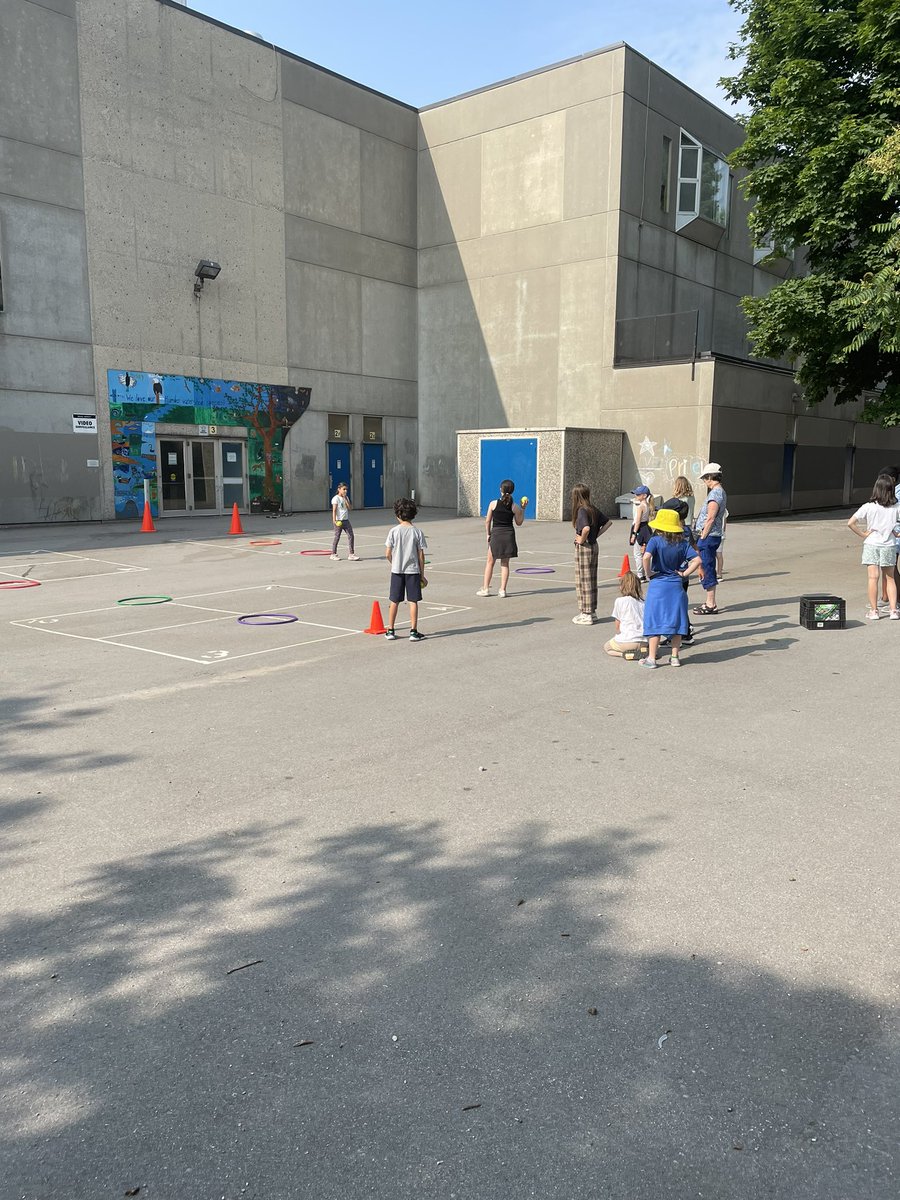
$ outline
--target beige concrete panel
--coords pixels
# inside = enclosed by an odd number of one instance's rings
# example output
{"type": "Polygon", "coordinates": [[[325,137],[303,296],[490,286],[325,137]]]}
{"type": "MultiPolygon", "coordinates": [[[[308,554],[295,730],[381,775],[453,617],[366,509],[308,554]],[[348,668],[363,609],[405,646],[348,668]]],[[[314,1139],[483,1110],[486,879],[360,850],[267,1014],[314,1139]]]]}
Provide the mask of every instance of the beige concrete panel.
{"type": "Polygon", "coordinates": [[[597,424],[601,373],[605,360],[605,326],[612,316],[607,310],[607,285],[609,272],[614,270],[614,265],[604,260],[584,263],[568,264],[560,269],[557,420],[564,425],[597,424]]]}
{"type": "Polygon", "coordinates": [[[557,425],[557,393],[560,304],[560,272],[557,267],[545,270],[483,279],[480,285],[478,312],[487,355],[508,425],[527,426],[542,423],[557,425]]]}
{"type": "Polygon", "coordinates": [[[214,27],[210,41],[212,74],[217,90],[227,96],[230,103],[258,123],[281,127],[280,56],[271,46],[265,46],[214,27]]]}
{"type": "Polygon", "coordinates": [[[361,216],[360,175],[360,130],[314,111],[284,104],[284,166],[286,211],[300,216],[359,231],[361,216]]]}
{"type": "Polygon", "coordinates": [[[364,234],[407,246],[416,246],[416,181],[417,153],[409,148],[364,132],[361,136],[361,229],[364,234]]]}
{"type": "Polygon", "coordinates": [[[361,282],[362,326],[362,372],[366,375],[413,380],[416,376],[416,290],[381,281],[363,278],[361,282]]]}
{"type": "Polygon", "coordinates": [[[475,242],[462,244],[458,250],[463,265],[468,275],[491,276],[554,266],[573,261],[586,261],[607,258],[610,248],[609,228],[614,219],[608,213],[595,216],[526,228],[484,237],[475,242]]]}
{"type": "Polygon", "coordinates": [[[564,114],[554,114],[487,133],[483,138],[482,233],[491,234],[560,220],[562,216],[565,119],[564,114]]]}
{"type": "Polygon", "coordinates": [[[81,160],[74,155],[0,137],[0,193],[55,204],[80,210],[84,207],[81,160]]]}
{"type": "MultiPolygon", "coordinates": [[[[650,107],[661,114],[679,113],[681,125],[696,138],[720,154],[728,154],[744,141],[744,133],[738,122],[661,69],[651,65],[650,72],[650,107]]],[[[636,98],[642,102],[646,101],[646,93],[641,87],[636,98]]]]}
{"type": "Polygon", "coordinates": [[[352,275],[312,265],[288,261],[286,271],[288,364],[308,368],[360,373],[362,356],[361,302],[360,278],[352,275]]]}
{"type": "Polygon", "coordinates": [[[31,337],[23,337],[0,334],[0,389],[9,390],[20,389],[25,384],[30,392],[63,393],[91,395],[93,391],[90,348],[88,344],[31,337]]]}
{"type": "Polygon", "coordinates": [[[140,313],[141,309],[137,281],[137,265],[132,252],[130,259],[126,259],[115,249],[109,252],[91,248],[90,254],[90,278],[93,339],[96,343],[122,347],[139,347],[141,335],[140,313]]]}
{"type": "Polygon", "coordinates": [[[2,264],[6,309],[0,316],[0,326],[4,333],[90,342],[90,319],[88,310],[84,219],[81,211],[0,195],[0,227],[4,256],[2,264]]]}
{"type": "Polygon", "coordinates": [[[414,287],[417,282],[416,249],[368,237],[321,223],[289,215],[285,219],[286,257],[414,287]]]}
{"type": "Polygon", "coordinates": [[[580,59],[574,62],[541,71],[482,90],[472,95],[448,102],[420,113],[421,131],[420,145],[437,146],[504,126],[578,106],[621,90],[622,57],[625,48],[615,47],[580,59]]]}
{"type": "Polygon", "coordinates": [[[309,386],[312,390],[311,408],[326,413],[330,412],[415,418],[417,411],[417,391],[415,381],[322,371],[291,367],[288,372],[288,382],[293,386],[309,386]]]}
{"type": "MultiPolygon", "coordinates": [[[[477,277],[481,272],[468,270],[460,253],[461,248],[452,244],[420,250],[418,254],[418,286],[422,288],[459,282],[464,280],[469,276],[477,277]]],[[[478,258],[477,251],[479,242],[467,243],[466,247],[470,252],[468,258],[478,258]]]]}
{"type": "Polygon", "coordinates": [[[418,246],[427,247],[479,237],[481,231],[482,142],[476,137],[421,152],[418,158],[418,246]]]}
{"type": "Polygon", "coordinates": [[[312,65],[283,56],[281,77],[284,100],[324,114],[349,125],[413,148],[417,146],[417,115],[414,109],[350,81],[331,74],[312,65]]]}
{"type": "Polygon", "coordinates": [[[565,153],[563,214],[566,219],[605,212],[611,208],[611,178],[619,172],[618,158],[612,159],[613,142],[621,140],[613,137],[613,115],[617,105],[608,97],[567,111],[565,115],[565,153]]]}

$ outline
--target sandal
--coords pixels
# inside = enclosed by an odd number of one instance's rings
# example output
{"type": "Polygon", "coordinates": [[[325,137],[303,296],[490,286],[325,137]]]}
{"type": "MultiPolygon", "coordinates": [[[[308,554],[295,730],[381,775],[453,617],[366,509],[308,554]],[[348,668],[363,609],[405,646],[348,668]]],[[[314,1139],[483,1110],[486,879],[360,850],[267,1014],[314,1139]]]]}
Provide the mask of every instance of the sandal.
{"type": "Polygon", "coordinates": [[[705,616],[710,615],[716,615],[719,611],[717,607],[711,607],[705,604],[692,608],[692,613],[695,615],[705,616]]]}

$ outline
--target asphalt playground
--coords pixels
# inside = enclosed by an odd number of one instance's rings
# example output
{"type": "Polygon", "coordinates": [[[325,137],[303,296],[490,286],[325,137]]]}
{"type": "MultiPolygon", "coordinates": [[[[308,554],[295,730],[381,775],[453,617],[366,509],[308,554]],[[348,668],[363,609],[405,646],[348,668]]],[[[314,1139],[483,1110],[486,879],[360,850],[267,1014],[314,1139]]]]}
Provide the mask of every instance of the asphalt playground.
{"type": "Polygon", "coordinates": [[[603,655],[629,525],[619,520],[601,542],[600,625],[577,627],[570,527],[527,522],[508,598],[478,598],[485,553],[482,522],[424,509],[429,581],[419,616],[425,643],[366,635],[375,601],[387,615],[389,512],[353,514],[361,562],[329,561],[329,514],[244,518],[245,536],[229,537],[227,518],[161,520],[154,535],[128,524],[0,529],[0,742],[3,748],[0,946],[0,1199],[185,1200],[687,1200],[895,1200],[897,1183],[896,719],[893,686],[900,622],[866,622],[860,543],[843,525],[850,512],[730,523],[718,617],[701,619],[681,670],[648,671],[603,655]],[[797,621],[801,595],[832,592],[848,601],[845,630],[804,630],[797,621]]]}

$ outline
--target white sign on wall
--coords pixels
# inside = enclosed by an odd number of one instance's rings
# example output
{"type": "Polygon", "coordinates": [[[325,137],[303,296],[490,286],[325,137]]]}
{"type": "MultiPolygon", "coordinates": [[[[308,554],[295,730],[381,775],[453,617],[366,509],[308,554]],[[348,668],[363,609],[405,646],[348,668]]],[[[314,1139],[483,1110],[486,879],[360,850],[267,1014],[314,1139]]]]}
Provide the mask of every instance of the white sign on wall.
{"type": "Polygon", "coordinates": [[[97,433],[97,418],[95,414],[72,414],[73,432],[78,433],[97,433]]]}

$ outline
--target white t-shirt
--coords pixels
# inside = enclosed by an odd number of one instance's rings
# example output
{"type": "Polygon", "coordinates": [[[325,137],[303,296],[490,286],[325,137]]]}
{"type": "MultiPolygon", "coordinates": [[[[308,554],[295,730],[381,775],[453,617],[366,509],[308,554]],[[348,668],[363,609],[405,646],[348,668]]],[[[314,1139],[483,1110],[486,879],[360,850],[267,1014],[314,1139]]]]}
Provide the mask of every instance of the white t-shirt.
{"type": "Polygon", "coordinates": [[[391,551],[391,572],[395,574],[420,574],[418,550],[427,551],[427,542],[423,533],[417,526],[397,524],[389,531],[385,544],[391,551]]]}
{"type": "Polygon", "coordinates": [[[644,602],[629,596],[620,596],[614,603],[612,616],[619,621],[619,630],[616,636],[617,640],[623,643],[641,642],[643,635],[644,602]]]}
{"type": "Polygon", "coordinates": [[[334,515],[336,520],[342,521],[348,518],[350,509],[347,503],[347,498],[338,493],[333,497],[331,502],[334,515]]]}
{"type": "Polygon", "coordinates": [[[900,505],[895,505],[888,507],[870,501],[860,507],[853,516],[857,522],[865,522],[868,531],[868,535],[865,540],[866,544],[882,546],[892,546],[895,540],[894,529],[900,519],[900,505]]]}

